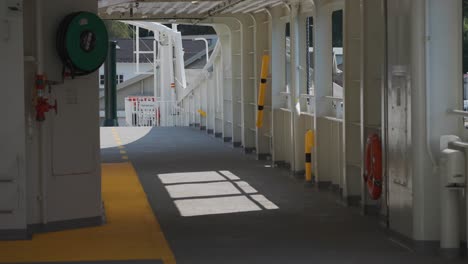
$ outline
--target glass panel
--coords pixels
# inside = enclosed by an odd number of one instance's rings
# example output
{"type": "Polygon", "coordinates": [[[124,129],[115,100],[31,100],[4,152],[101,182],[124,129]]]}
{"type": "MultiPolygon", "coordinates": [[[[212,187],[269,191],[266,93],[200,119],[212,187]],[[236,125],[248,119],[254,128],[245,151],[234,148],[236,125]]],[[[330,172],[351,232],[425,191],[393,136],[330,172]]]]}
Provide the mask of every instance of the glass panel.
{"type": "MultiPolygon", "coordinates": [[[[463,94],[463,109],[468,112],[468,0],[463,0],[463,26],[462,24],[463,30],[463,77],[464,81],[463,94]]],[[[465,127],[468,128],[468,118],[465,118],[465,127]]]]}
{"type": "Polygon", "coordinates": [[[333,81],[333,87],[332,96],[343,98],[343,80],[344,74],[343,55],[343,10],[337,10],[332,13],[332,43],[333,65],[332,71],[333,81]]]}
{"type": "Polygon", "coordinates": [[[286,92],[290,92],[290,84],[291,78],[290,74],[291,60],[291,56],[290,35],[290,23],[288,23],[286,24],[285,33],[286,38],[285,47],[285,51],[286,49],[285,56],[285,65],[286,65],[285,69],[286,79],[285,78],[286,84],[286,92]]]}
{"type": "Polygon", "coordinates": [[[313,17],[308,17],[307,20],[307,50],[308,48],[307,55],[307,82],[306,93],[312,95],[314,94],[315,83],[314,74],[314,33],[313,29],[314,25],[314,21],[313,17]]]}

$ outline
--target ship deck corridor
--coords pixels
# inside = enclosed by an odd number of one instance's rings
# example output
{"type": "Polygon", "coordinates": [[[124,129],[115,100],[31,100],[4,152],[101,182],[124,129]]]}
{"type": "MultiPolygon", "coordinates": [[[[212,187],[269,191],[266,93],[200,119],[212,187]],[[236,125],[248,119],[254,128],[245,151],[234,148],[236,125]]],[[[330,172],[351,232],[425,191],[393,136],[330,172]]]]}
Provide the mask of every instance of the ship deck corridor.
{"type": "Polygon", "coordinates": [[[341,206],[336,195],[329,191],[320,191],[315,188],[305,188],[303,182],[291,177],[288,171],[271,167],[269,161],[258,161],[252,156],[243,154],[240,149],[236,149],[192,128],[102,128],[102,144],[106,146],[102,151],[103,163],[114,163],[129,160],[134,166],[152,207],[178,263],[182,264],[189,263],[326,263],[451,263],[446,259],[420,254],[380,226],[378,219],[361,215],[358,209],[341,206]],[[111,143],[112,137],[116,144],[111,143]]]}

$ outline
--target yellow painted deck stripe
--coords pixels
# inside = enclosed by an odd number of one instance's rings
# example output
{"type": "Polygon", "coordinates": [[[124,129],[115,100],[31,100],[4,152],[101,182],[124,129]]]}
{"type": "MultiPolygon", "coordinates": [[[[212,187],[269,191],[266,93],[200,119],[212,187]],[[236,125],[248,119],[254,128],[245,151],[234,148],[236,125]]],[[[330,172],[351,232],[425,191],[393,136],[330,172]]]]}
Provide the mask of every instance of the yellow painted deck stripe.
{"type": "Polygon", "coordinates": [[[131,163],[121,163],[117,164],[102,164],[102,193],[106,210],[107,224],[97,227],[34,235],[33,239],[29,241],[10,241],[0,242],[0,263],[37,262],[63,262],[86,261],[112,261],[135,260],[163,260],[165,264],[176,264],[175,258],[166,240],[159,224],[153,213],[136,173],[131,163]]]}

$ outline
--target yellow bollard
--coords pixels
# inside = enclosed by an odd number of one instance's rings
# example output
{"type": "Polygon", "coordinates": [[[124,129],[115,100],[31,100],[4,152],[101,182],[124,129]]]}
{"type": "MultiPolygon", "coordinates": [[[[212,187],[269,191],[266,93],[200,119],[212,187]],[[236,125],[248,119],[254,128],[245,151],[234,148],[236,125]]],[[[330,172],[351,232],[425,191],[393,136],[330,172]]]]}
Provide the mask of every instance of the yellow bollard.
{"type": "Polygon", "coordinates": [[[200,109],[197,111],[202,117],[206,117],[207,115],[208,114],[204,111],[200,109]]]}
{"type": "Polygon", "coordinates": [[[305,165],[306,173],[305,178],[307,183],[311,183],[312,181],[312,154],[311,154],[314,144],[314,131],[310,130],[309,129],[306,133],[305,138],[305,165]]]}
{"type": "Polygon", "coordinates": [[[261,128],[263,125],[263,114],[267,84],[267,80],[269,69],[269,61],[270,59],[268,55],[264,55],[262,60],[261,79],[258,96],[258,103],[257,120],[256,124],[257,128],[261,128]]]}

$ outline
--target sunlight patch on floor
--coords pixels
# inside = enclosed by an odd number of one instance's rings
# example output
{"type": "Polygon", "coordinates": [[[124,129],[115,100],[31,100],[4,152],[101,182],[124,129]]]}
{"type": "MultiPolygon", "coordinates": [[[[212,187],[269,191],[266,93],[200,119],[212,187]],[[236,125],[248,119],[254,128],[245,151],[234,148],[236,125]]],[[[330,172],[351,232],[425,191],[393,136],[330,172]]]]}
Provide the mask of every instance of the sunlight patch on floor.
{"type": "Polygon", "coordinates": [[[246,194],[257,193],[257,190],[255,189],[246,182],[244,181],[238,181],[240,182],[235,182],[239,188],[241,188],[243,192],[248,193],[246,194]]]}
{"type": "Polygon", "coordinates": [[[100,127],[100,149],[114,148],[118,147],[122,145],[124,146],[135,142],[139,140],[148,135],[152,128],[150,127],[100,127]],[[115,140],[115,137],[118,137],[118,141],[115,140]]]}
{"type": "Polygon", "coordinates": [[[235,213],[255,211],[261,211],[262,209],[249,199],[244,196],[234,196],[232,197],[210,198],[198,199],[180,200],[176,200],[175,203],[181,214],[183,217],[194,216],[209,215],[220,214],[235,213]]]}
{"type": "Polygon", "coordinates": [[[259,203],[265,208],[271,210],[275,209],[279,209],[279,207],[267,199],[265,196],[261,195],[251,195],[250,197],[252,198],[259,203]]]}
{"type": "Polygon", "coordinates": [[[229,180],[240,180],[240,178],[229,171],[219,171],[222,175],[226,176],[229,180]]]}
{"type": "Polygon", "coordinates": [[[166,188],[172,198],[202,197],[211,196],[228,195],[241,194],[241,192],[232,184],[228,182],[216,182],[212,183],[190,184],[175,185],[167,186],[166,188]]]}
{"type": "Polygon", "coordinates": [[[272,210],[279,209],[279,207],[262,195],[246,181],[242,181],[241,178],[229,171],[205,171],[203,172],[188,172],[159,174],[158,177],[165,187],[180,213],[181,216],[186,217],[221,214],[238,213],[267,210],[272,210]]]}
{"type": "Polygon", "coordinates": [[[207,171],[205,172],[193,172],[179,173],[159,174],[158,176],[162,183],[165,184],[186,183],[205,182],[218,181],[222,181],[227,180],[215,171],[207,171]]]}

